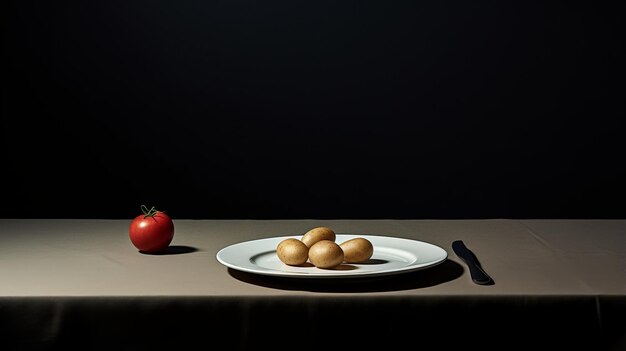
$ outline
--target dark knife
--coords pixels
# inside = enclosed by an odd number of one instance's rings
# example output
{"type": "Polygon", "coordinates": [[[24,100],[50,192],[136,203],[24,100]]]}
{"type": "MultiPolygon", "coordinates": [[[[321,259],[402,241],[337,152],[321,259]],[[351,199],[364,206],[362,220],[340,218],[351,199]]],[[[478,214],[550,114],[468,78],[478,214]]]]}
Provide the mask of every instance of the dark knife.
{"type": "Polygon", "coordinates": [[[477,284],[482,285],[493,285],[493,280],[482,268],[474,253],[465,246],[464,242],[460,240],[457,240],[452,243],[452,247],[456,255],[462,259],[468,266],[472,280],[477,284]]]}

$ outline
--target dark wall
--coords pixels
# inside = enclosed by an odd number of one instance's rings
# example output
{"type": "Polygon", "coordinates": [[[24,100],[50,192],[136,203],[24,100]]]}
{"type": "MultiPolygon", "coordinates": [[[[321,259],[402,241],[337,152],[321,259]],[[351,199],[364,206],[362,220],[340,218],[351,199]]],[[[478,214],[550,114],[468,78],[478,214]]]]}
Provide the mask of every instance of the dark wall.
{"type": "Polygon", "coordinates": [[[178,218],[626,218],[625,108],[623,8],[599,2],[397,1],[27,1],[12,0],[3,4],[2,140],[1,145],[3,188],[1,200],[2,217],[126,218],[138,215],[140,204],[154,205],[178,218]]]}

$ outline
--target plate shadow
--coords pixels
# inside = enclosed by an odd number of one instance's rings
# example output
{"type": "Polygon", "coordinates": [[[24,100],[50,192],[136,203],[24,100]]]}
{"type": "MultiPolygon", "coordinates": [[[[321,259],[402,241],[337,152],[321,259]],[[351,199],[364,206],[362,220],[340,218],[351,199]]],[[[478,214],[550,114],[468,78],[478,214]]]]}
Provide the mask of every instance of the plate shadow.
{"type": "Polygon", "coordinates": [[[371,277],[353,277],[344,279],[338,278],[300,278],[278,277],[255,274],[228,268],[228,273],[234,278],[246,283],[275,289],[320,292],[346,293],[400,291],[424,288],[439,285],[456,279],[462,275],[464,271],[462,265],[447,259],[435,266],[411,272],[371,277]]]}

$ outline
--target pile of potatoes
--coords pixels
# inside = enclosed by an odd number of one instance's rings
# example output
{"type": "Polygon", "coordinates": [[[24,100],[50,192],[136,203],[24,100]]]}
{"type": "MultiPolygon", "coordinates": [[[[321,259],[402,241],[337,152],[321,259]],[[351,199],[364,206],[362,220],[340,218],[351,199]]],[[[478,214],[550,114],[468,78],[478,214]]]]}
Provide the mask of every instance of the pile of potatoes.
{"type": "Polygon", "coordinates": [[[317,267],[326,269],[335,267],[343,263],[359,263],[364,262],[370,259],[373,253],[373,246],[371,242],[364,238],[354,238],[346,241],[340,244],[336,244],[336,234],[331,228],[325,227],[316,227],[306,232],[300,240],[295,238],[289,238],[280,242],[277,247],[277,255],[284,264],[295,266],[302,265],[308,261],[317,267]]]}

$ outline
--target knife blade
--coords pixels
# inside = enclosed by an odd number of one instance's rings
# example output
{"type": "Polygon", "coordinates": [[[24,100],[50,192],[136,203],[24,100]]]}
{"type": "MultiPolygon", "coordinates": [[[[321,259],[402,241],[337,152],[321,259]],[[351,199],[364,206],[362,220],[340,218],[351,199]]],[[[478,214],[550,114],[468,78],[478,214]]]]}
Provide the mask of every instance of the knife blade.
{"type": "Polygon", "coordinates": [[[469,269],[471,277],[474,283],[481,285],[491,285],[494,283],[492,278],[484,271],[474,253],[466,246],[462,240],[457,240],[452,243],[452,247],[456,255],[462,259],[467,265],[469,269]]]}

